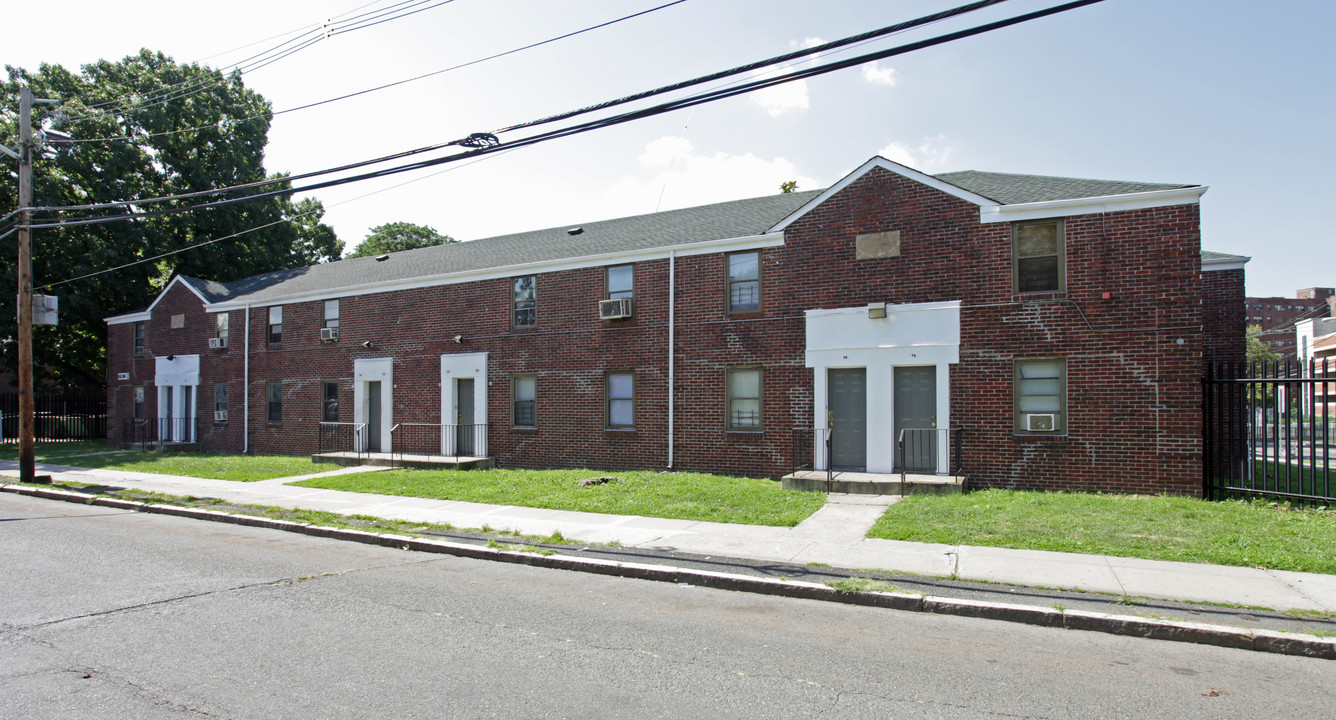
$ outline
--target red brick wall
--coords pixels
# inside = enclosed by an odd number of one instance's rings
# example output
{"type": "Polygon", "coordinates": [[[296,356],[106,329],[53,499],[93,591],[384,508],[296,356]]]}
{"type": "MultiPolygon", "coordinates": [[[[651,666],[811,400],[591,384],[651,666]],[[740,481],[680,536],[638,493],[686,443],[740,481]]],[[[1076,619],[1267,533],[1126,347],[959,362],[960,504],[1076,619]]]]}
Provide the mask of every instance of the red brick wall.
{"type": "Polygon", "coordinates": [[[1206,362],[1239,362],[1246,358],[1246,350],[1245,271],[1241,269],[1202,272],[1202,291],[1204,336],[1203,357],[1206,362]]]}
{"type": "MultiPolygon", "coordinates": [[[[1203,356],[1203,299],[1196,205],[1066,218],[1067,292],[1019,296],[1012,294],[1010,226],[980,223],[978,207],[889,172],[875,169],[787,228],[785,246],[762,250],[762,309],[730,317],[726,307],[726,257],[721,253],[676,259],[674,468],[775,476],[791,468],[791,428],[811,426],[812,371],[804,366],[806,309],[962,300],[960,362],[951,371],[952,424],[964,428],[965,471],[977,485],[1053,489],[1196,493],[1200,484],[1199,380],[1203,356]],[[1069,433],[1061,437],[1017,436],[1012,427],[1012,372],[1015,358],[1067,357],[1069,433]],[[728,367],[763,366],[763,432],[727,432],[724,385],[728,367]],[[900,257],[856,260],[856,234],[899,230],[900,257]]],[[[251,309],[250,446],[253,452],[305,454],[315,450],[323,379],[340,381],[341,420],[352,421],[354,359],[394,358],[393,422],[441,423],[440,355],[487,351],[491,453],[502,466],[625,468],[664,468],[668,462],[668,260],[635,264],[636,314],[632,320],[599,321],[596,306],[606,287],[604,267],[539,274],[536,327],[511,328],[509,278],[342,298],[339,343],[320,343],[321,301],[285,304],[283,343],[266,344],[267,311],[251,309]],[[606,430],[605,373],[635,371],[635,429],[606,430]],[[511,428],[511,377],[519,372],[537,375],[537,428],[511,428]],[[265,389],[269,380],[284,381],[283,423],[265,423],[265,389]]],[[[194,296],[175,288],[155,309],[148,336],[152,353],[201,353],[202,394],[209,400],[215,377],[241,378],[241,311],[233,312],[233,345],[225,351],[202,350],[211,331],[194,296]],[[187,308],[187,332],[164,329],[174,308],[187,308]]],[[[112,327],[108,369],[138,365],[138,375],[152,378],[152,361],[129,358],[130,325],[112,327]]],[[[226,431],[207,437],[221,449],[238,450],[241,404],[238,393],[226,431]]],[[[128,415],[128,391],[113,383],[118,415],[128,415]]]]}

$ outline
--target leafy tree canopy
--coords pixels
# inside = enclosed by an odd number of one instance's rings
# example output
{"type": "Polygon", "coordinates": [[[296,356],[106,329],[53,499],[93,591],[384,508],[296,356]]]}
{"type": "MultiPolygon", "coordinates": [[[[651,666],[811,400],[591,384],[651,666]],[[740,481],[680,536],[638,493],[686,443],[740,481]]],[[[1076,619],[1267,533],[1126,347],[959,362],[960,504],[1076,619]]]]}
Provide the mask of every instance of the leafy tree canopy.
{"type": "Polygon", "coordinates": [[[377,255],[456,242],[452,237],[438,233],[433,227],[405,222],[392,222],[372,228],[367,236],[347,257],[360,257],[377,255]]]}
{"type": "MultiPolygon", "coordinates": [[[[244,86],[238,74],[226,75],[198,64],[179,64],[160,53],[144,50],[119,61],[97,61],[76,72],[45,63],[36,71],[6,66],[7,79],[0,87],[0,144],[17,147],[18,86],[28,84],[37,97],[59,99],[59,111],[68,119],[58,128],[76,138],[74,148],[33,156],[34,207],[80,205],[179,194],[269,179],[262,162],[272,110],[264,98],[244,86]]],[[[177,273],[225,282],[260,273],[338,259],[343,247],[331,228],[319,222],[324,210],[318,200],[278,197],[147,219],[32,231],[34,289],[60,297],[60,326],[34,328],[34,361],[36,377],[74,388],[97,388],[103,386],[106,327],[102,318],[147,307],[158,290],[151,281],[177,273]],[[255,228],[260,229],[165,257],[41,290],[41,286],[177,251],[255,228]]],[[[0,246],[0,291],[11,299],[17,294],[13,236],[0,246]]],[[[5,159],[0,189],[0,211],[17,207],[17,165],[5,159]]],[[[14,370],[16,349],[12,341],[0,345],[0,369],[14,370]]],[[[0,338],[13,338],[15,319],[13,312],[0,316],[0,338]]],[[[33,109],[35,125],[52,106],[38,105],[33,109]]],[[[38,213],[37,221],[57,217],[38,213]]]]}
{"type": "Polygon", "coordinates": [[[1268,363],[1278,361],[1281,355],[1273,352],[1267,344],[1260,339],[1262,332],[1261,326],[1256,324],[1247,325],[1245,343],[1247,360],[1251,362],[1264,362],[1268,363]]]}

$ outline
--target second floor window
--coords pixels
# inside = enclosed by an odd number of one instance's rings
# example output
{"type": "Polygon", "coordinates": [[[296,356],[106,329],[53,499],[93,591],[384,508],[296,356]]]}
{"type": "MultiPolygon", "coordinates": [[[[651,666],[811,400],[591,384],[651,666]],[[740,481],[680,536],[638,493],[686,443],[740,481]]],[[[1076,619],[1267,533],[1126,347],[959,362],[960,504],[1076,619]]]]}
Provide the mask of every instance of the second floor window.
{"type": "Polygon", "coordinates": [[[217,313],[215,316],[215,337],[221,339],[227,339],[229,332],[229,313],[217,313]]]}
{"type": "Polygon", "coordinates": [[[536,325],[536,276],[516,277],[513,282],[513,327],[531,327],[536,325]]]}
{"type": "Polygon", "coordinates": [[[1062,220],[1045,220],[1043,221],[1019,223],[1013,226],[1013,269],[1014,291],[1018,293],[1041,292],[1059,292],[1065,290],[1064,226],[1062,220]]]}
{"type": "Polygon", "coordinates": [[[760,305],[759,250],[728,254],[728,312],[742,312],[760,310],[760,305]]]}
{"type": "Polygon", "coordinates": [[[133,325],[133,353],[137,355],[145,353],[146,328],[144,322],[135,322],[133,325]]]}
{"type": "Polygon", "coordinates": [[[620,265],[607,268],[607,299],[631,299],[634,295],[634,265],[620,265]]]}
{"type": "Polygon", "coordinates": [[[268,343],[273,344],[281,343],[283,330],[283,306],[270,306],[268,314],[268,343]]]}
{"type": "Polygon", "coordinates": [[[339,328],[340,300],[336,299],[324,301],[323,328],[339,328]]]}

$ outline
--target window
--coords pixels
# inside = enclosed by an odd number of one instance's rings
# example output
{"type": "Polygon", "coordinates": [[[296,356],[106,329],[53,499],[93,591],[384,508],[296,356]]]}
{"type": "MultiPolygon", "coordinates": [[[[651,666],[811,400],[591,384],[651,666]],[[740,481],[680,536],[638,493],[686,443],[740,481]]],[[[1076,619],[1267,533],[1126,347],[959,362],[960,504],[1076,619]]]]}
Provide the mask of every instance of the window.
{"type": "Polygon", "coordinates": [[[224,383],[215,383],[214,388],[214,400],[215,422],[225,422],[227,418],[228,405],[227,392],[227,385],[224,383]]]}
{"type": "Polygon", "coordinates": [[[729,312],[760,310],[759,251],[728,254],[728,306],[729,312]]]}
{"type": "Polygon", "coordinates": [[[339,328],[340,300],[336,299],[324,301],[323,328],[339,328]]]}
{"type": "Polygon", "coordinates": [[[634,295],[634,272],[633,265],[620,265],[607,268],[607,299],[631,299],[634,295]]]}
{"type": "Polygon", "coordinates": [[[513,327],[533,327],[536,323],[536,276],[526,276],[513,279],[513,327]]]}
{"type": "Polygon", "coordinates": [[[145,386],[133,386],[132,396],[133,400],[133,419],[144,419],[145,403],[145,386]]]}
{"type": "Polygon", "coordinates": [[[536,375],[514,375],[512,381],[512,425],[516,427],[536,427],[535,411],[536,397],[536,375]]]}
{"type": "Polygon", "coordinates": [[[616,372],[607,374],[607,416],[609,428],[632,428],[634,424],[634,375],[630,372],[616,372]]]}
{"type": "Polygon", "coordinates": [[[1042,292],[1056,292],[1065,290],[1064,229],[1062,220],[1047,220],[1036,222],[1017,223],[1013,225],[1014,263],[1013,267],[1014,289],[1016,293],[1042,292]]]}
{"type": "Polygon", "coordinates": [[[135,322],[133,325],[133,353],[137,355],[145,353],[146,326],[144,322],[135,322]]]}
{"type": "Polygon", "coordinates": [[[226,339],[229,334],[229,313],[224,312],[215,314],[215,337],[221,339],[226,339]]]}
{"type": "Polygon", "coordinates": [[[757,368],[728,369],[726,382],[727,390],[727,426],[729,430],[754,431],[761,429],[761,370],[757,368]]]}
{"type": "Polygon", "coordinates": [[[282,422],[282,387],[281,382],[272,382],[267,384],[267,422],[273,424],[277,424],[282,422]]]}
{"type": "Polygon", "coordinates": [[[1015,360],[1015,430],[1022,433],[1066,433],[1066,360],[1061,358],[1015,360]]]}
{"type": "Polygon", "coordinates": [[[282,339],[283,325],[283,306],[270,306],[269,311],[268,338],[268,343],[273,344],[281,343],[282,339]]]}
{"type": "Polygon", "coordinates": [[[337,381],[324,381],[322,384],[322,422],[339,422],[339,386],[337,381]]]}

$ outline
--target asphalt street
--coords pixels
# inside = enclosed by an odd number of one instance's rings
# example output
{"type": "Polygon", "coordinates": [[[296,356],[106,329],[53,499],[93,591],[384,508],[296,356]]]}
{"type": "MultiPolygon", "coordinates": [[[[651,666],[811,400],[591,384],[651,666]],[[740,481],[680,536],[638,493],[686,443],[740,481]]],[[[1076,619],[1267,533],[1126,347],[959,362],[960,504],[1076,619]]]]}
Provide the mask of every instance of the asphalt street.
{"type": "Polygon", "coordinates": [[[1326,717],[1336,697],[1328,661],[1013,624],[754,595],[425,554],[216,523],[0,494],[0,718],[562,717],[1118,718],[1326,717]]]}

